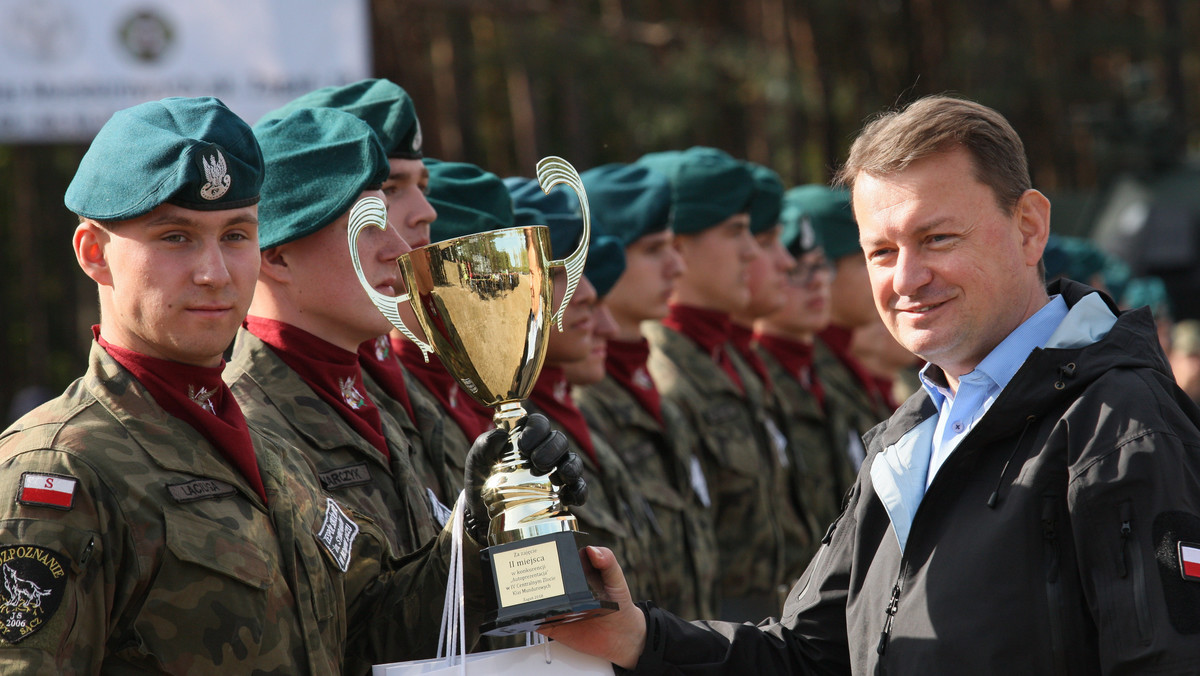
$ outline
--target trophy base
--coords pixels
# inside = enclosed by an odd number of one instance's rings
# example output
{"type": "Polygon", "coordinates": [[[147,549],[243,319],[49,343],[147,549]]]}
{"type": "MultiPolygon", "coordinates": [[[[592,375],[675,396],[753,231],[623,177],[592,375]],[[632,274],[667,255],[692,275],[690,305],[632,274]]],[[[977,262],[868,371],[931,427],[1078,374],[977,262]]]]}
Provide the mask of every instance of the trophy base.
{"type": "Polygon", "coordinates": [[[615,611],[618,604],[601,598],[595,590],[600,588],[599,580],[582,548],[586,545],[584,533],[577,531],[564,531],[487,547],[481,551],[482,567],[485,589],[491,589],[480,632],[485,635],[511,635],[535,630],[544,625],[578,620],[615,611]]]}

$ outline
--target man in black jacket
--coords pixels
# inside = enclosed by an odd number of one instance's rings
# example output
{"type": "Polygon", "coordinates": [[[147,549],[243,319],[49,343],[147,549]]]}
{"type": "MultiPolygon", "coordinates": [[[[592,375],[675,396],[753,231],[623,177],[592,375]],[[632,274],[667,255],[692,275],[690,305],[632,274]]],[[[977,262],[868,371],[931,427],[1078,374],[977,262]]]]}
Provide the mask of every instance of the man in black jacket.
{"type": "MultiPolygon", "coordinates": [[[[978,104],[937,95],[869,122],[852,147],[840,178],[850,189],[877,309],[896,340],[928,362],[919,391],[864,439],[869,452],[843,514],[826,534],[819,552],[787,598],[781,619],[759,624],[685,623],[650,605],[623,603],[620,613],[546,633],[638,673],[947,673],[994,674],[1200,673],[1200,412],[1174,384],[1146,308],[1121,313],[1106,295],[1065,279],[1044,288],[1041,256],[1049,231],[1050,202],[1030,187],[1022,142],[1001,115],[978,104]]],[[[606,551],[589,552],[618,596],[622,590],[620,571],[606,551]]]]}

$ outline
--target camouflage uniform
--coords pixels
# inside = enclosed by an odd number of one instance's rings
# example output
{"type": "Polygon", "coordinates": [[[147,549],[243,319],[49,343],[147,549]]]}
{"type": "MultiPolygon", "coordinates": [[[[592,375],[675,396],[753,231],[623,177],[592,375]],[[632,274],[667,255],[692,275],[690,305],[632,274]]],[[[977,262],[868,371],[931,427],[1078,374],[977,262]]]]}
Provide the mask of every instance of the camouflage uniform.
{"type": "Polygon", "coordinates": [[[839,443],[834,443],[832,420],[816,397],[808,390],[766,350],[756,347],[767,368],[775,388],[776,397],[783,411],[784,433],[798,453],[793,456],[797,463],[796,481],[818,529],[816,534],[821,535],[841,512],[842,498],[853,484],[855,475],[846,452],[844,437],[848,434],[844,429],[838,439],[839,443]]]}
{"type": "MultiPolygon", "coordinates": [[[[651,527],[645,502],[633,490],[633,480],[617,453],[602,439],[592,437],[598,463],[583,451],[577,439],[566,429],[548,416],[553,428],[562,432],[568,441],[570,450],[578,455],[583,465],[583,476],[587,484],[587,499],[584,505],[572,506],[569,511],[577,517],[579,529],[591,536],[580,543],[609,547],[621,563],[633,598],[653,598],[657,587],[657,574],[650,552],[654,544],[651,540],[651,527]]],[[[529,413],[546,413],[530,401],[525,401],[524,406],[529,413]]]]}
{"type": "Polygon", "coordinates": [[[5,597],[5,616],[32,629],[19,637],[9,627],[0,641],[0,670],[7,674],[118,673],[176,673],[341,674],[348,650],[356,673],[372,660],[433,655],[446,575],[448,537],[433,541],[416,557],[396,561],[383,556],[382,533],[369,521],[326,498],[307,460],[268,432],[250,427],[269,504],[265,504],[194,428],[165,413],[134,378],[94,343],[88,373],[57,399],[33,411],[0,436],[0,555],[24,586],[36,583],[42,592],[35,603],[22,603],[11,589],[5,597]],[[61,509],[22,501],[24,475],[41,474],[75,481],[69,504],[61,509]],[[341,547],[324,544],[320,535],[327,519],[351,529],[341,547]],[[361,529],[356,535],[339,511],[361,529]]]}
{"type": "Polygon", "coordinates": [[[398,556],[415,550],[438,533],[444,520],[439,514],[445,507],[439,507],[414,466],[412,445],[388,407],[379,406],[383,431],[391,453],[387,460],[374,445],[359,434],[263,341],[243,328],[238,331],[231,361],[225,371],[225,378],[250,424],[271,430],[304,452],[315,467],[323,487],[343,504],[376,520],[388,535],[393,554],[398,556]]]}
{"type": "MultiPolygon", "coordinates": [[[[442,494],[447,500],[446,504],[451,504],[463,487],[466,457],[470,447],[473,442],[451,416],[444,412],[440,405],[422,382],[405,369],[405,379],[410,397],[418,419],[418,427],[421,427],[423,420],[431,419],[435,415],[440,419],[441,433],[438,437],[440,441],[431,440],[425,444],[426,454],[429,462],[440,464],[441,468],[442,494]]],[[[470,399],[466,392],[460,392],[460,397],[470,399]]]]}
{"type": "Polygon", "coordinates": [[[746,398],[716,363],[688,337],[657,323],[646,323],[644,331],[652,347],[648,368],[664,399],[675,403],[699,439],[699,454],[712,499],[720,557],[720,589],[723,605],[740,608],[738,616],[759,611],[758,618],[778,613],[777,588],[785,583],[784,537],[773,496],[776,464],[773,451],[767,450],[764,427],[746,398]]]}
{"type": "Polygon", "coordinates": [[[782,608],[787,592],[804,571],[816,550],[821,534],[813,534],[817,527],[800,484],[799,473],[802,469],[797,445],[785,432],[786,427],[782,405],[773,390],[769,389],[756,372],[736,349],[731,349],[732,360],[742,382],[745,396],[760,426],[764,430],[763,439],[770,453],[774,485],[772,489],[773,504],[783,536],[784,559],[783,582],[778,589],[778,608],[782,608]]]}
{"type": "Polygon", "coordinates": [[[861,385],[852,371],[843,364],[832,350],[818,337],[814,342],[814,368],[824,388],[833,437],[851,461],[852,474],[849,485],[853,485],[859,467],[866,454],[862,441],[863,435],[876,425],[890,417],[890,412],[882,410],[882,404],[874,401],[861,385]]]}
{"type": "Polygon", "coordinates": [[[651,524],[655,545],[651,552],[658,579],[655,603],[687,619],[711,618],[717,615],[717,586],[718,560],[712,515],[707,505],[707,485],[697,491],[692,482],[691,470],[696,442],[693,431],[683,423],[678,412],[670,402],[663,402],[664,423],[660,424],[626,389],[609,376],[599,383],[574,389],[573,398],[587,419],[594,439],[601,438],[619,455],[630,472],[632,486],[652,508],[651,524]]]}

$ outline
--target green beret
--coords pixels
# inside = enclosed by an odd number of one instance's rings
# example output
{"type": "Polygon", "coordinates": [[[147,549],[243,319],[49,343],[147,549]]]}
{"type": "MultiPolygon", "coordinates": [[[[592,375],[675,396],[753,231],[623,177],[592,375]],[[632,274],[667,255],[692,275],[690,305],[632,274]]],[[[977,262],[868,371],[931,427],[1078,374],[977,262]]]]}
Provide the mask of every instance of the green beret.
{"type": "Polygon", "coordinates": [[[1076,281],[1087,282],[1095,275],[1101,273],[1108,261],[1101,249],[1090,241],[1083,238],[1049,234],[1042,258],[1046,268],[1046,279],[1051,280],[1057,277],[1065,277],[1076,281]]]}
{"type": "Polygon", "coordinates": [[[626,247],[643,236],[663,231],[671,225],[672,213],[671,185],[665,176],[645,165],[613,163],[587,170],[581,174],[595,227],[606,234],[618,237],[626,247]]]}
{"type": "Polygon", "coordinates": [[[784,188],[779,175],[772,169],[755,163],[745,162],[751,173],[754,183],[754,189],[750,205],[750,231],[756,235],[766,231],[780,224],[780,218],[784,188]]]}
{"type": "Polygon", "coordinates": [[[263,250],[305,237],[334,222],[351,208],[363,191],[380,187],[390,171],[386,155],[378,139],[367,124],[353,115],[331,108],[298,109],[285,117],[255,124],[254,130],[262,149],[267,171],[259,213],[259,245],[263,250]]]}
{"type": "Polygon", "coordinates": [[[539,224],[549,226],[553,257],[559,261],[574,252],[582,235],[583,225],[581,206],[574,190],[564,185],[555,186],[549,193],[543,192],[537,180],[529,178],[511,177],[503,180],[511,195],[515,210],[524,209],[532,209],[540,213],[544,221],[539,224]]]}
{"type": "Polygon", "coordinates": [[[636,163],[655,169],[667,177],[672,186],[674,213],[673,231],[679,234],[695,234],[720,224],[732,216],[749,211],[754,189],[754,180],[746,166],[726,153],[713,148],[694,147],[684,151],[669,151],[649,154],[640,158],[636,163]]]}
{"type": "Polygon", "coordinates": [[[787,203],[786,198],[780,215],[781,229],[780,239],[782,243],[792,256],[799,257],[822,246],[821,240],[812,224],[812,218],[800,209],[787,203]]]}
{"type": "Polygon", "coordinates": [[[225,210],[257,204],[263,180],[263,155],[249,126],[215,97],[194,98],[170,98],[141,104],[116,112],[100,130],[82,160],[64,196],[64,204],[76,215],[101,221],[121,221],[141,216],[167,202],[193,210],[225,210]]]}
{"type": "Polygon", "coordinates": [[[437,212],[437,219],[431,224],[430,241],[437,242],[461,236],[514,226],[514,219],[512,199],[503,182],[495,175],[469,163],[448,162],[427,158],[423,161],[429,172],[427,199],[437,212]]]}
{"type": "Polygon", "coordinates": [[[820,184],[809,184],[790,189],[784,195],[782,217],[785,222],[807,218],[824,248],[827,257],[832,261],[862,252],[857,225],[851,209],[849,192],[820,184]]]}
{"type": "Polygon", "coordinates": [[[546,225],[546,219],[544,215],[536,209],[529,207],[518,207],[514,205],[514,227],[525,227],[539,225],[546,225]]]}
{"type": "Polygon", "coordinates": [[[625,268],[625,244],[620,238],[608,235],[592,236],[585,266],[585,275],[595,288],[598,296],[602,298],[607,295],[619,279],[625,268]]]}
{"type": "Polygon", "coordinates": [[[304,108],[333,108],[347,112],[366,122],[378,136],[388,156],[403,159],[421,159],[423,138],[413,101],[404,89],[389,80],[383,79],[367,79],[350,84],[323,88],[305,94],[260,118],[256,127],[270,120],[284,118],[296,110],[304,108]]]}
{"type": "Polygon", "coordinates": [[[1132,278],[1126,286],[1122,295],[1119,300],[1119,306],[1125,308],[1136,308],[1148,306],[1156,317],[1163,318],[1170,317],[1173,311],[1172,305],[1165,284],[1161,278],[1154,276],[1146,276],[1132,278]]]}

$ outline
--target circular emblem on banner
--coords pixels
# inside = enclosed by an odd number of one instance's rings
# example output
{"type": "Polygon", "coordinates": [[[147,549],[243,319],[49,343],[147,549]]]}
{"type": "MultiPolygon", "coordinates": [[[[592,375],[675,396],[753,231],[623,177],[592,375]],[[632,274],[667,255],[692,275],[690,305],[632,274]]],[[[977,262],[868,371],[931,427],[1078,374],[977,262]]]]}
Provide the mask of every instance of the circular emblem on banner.
{"type": "Polygon", "coordinates": [[[119,32],[120,42],[127,52],[137,60],[149,63],[159,61],[174,42],[174,30],[165,17],[152,10],[142,10],[131,15],[120,25],[119,32]]]}
{"type": "Polygon", "coordinates": [[[42,628],[58,609],[65,594],[67,578],[67,566],[63,557],[51,550],[32,545],[17,545],[0,548],[0,636],[6,643],[15,644],[42,628]]]}

